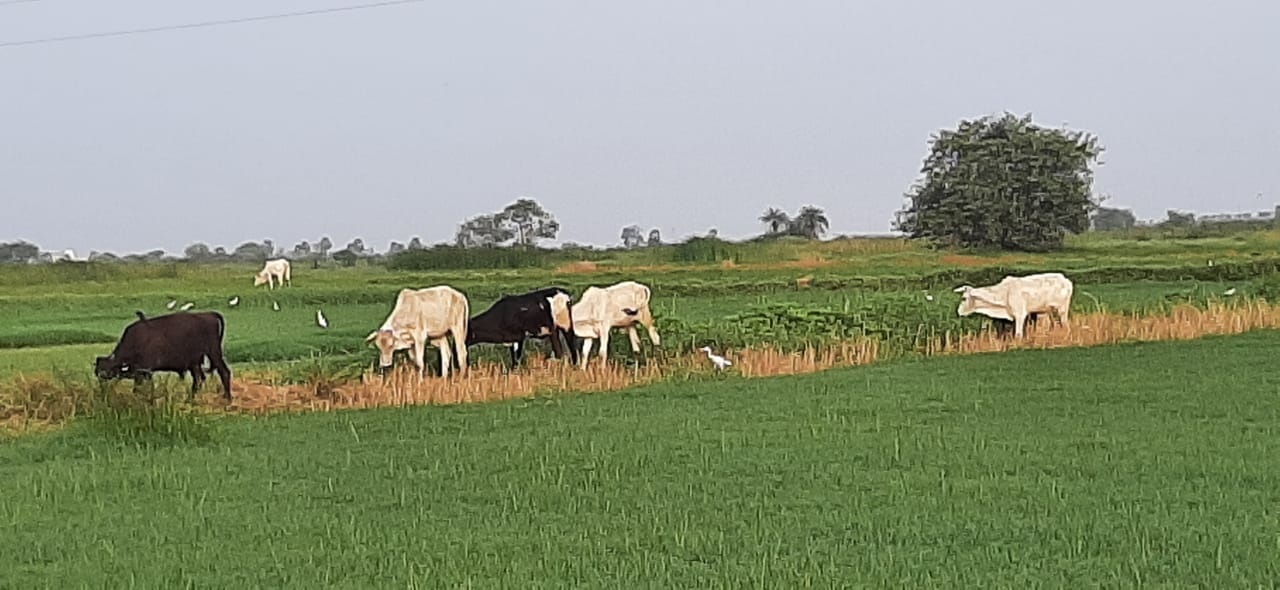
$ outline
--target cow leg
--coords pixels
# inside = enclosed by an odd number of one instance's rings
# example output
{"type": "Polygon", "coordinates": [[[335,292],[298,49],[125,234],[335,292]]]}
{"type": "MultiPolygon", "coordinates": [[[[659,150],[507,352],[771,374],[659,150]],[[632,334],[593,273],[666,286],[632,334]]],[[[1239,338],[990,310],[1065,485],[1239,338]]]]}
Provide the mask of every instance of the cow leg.
{"type": "Polygon", "coordinates": [[[582,344],[581,353],[579,357],[579,365],[581,369],[586,369],[589,360],[590,350],[593,342],[593,338],[582,338],[582,344]]]}
{"type": "Polygon", "coordinates": [[[232,400],[231,372],[225,360],[221,350],[216,351],[207,355],[210,361],[211,369],[217,373],[223,386],[223,395],[226,400],[232,400]]]}
{"type": "Polygon", "coordinates": [[[576,336],[572,330],[567,330],[559,329],[557,337],[563,335],[572,365],[578,364],[579,358],[576,336]]]}
{"type": "Polygon", "coordinates": [[[149,392],[154,390],[154,384],[152,380],[151,370],[136,370],[133,372],[134,388],[134,392],[137,393],[144,389],[149,392]]]}
{"type": "Polygon", "coordinates": [[[560,338],[560,334],[558,329],[553,327],[549,337],[554,357],[558,360],[562,359],[566,356],[564,346],[560,338]]]}
{"type": "Polygon", "coordinates": [[[455,333],[453,337],[453,341],[455,350],[455,357],[457,360],[457,366],[459,374],[465,373],[468,369],[468,349],[465,342],[465,338],[459,339],[455,333]]]}
{"type": "Polygon", "coordinates": [[[1063,308],[1058,308],[1056,309],[1058,316],[1060,325],[1065,328],[1069,329],[1069,324],[1068,320],[1069,316],[1069,309],[1065,307],[1063,308]]]}
{"type": "Polygon", "coordinates": [[[515,369],[522,359],[524,346],[524,340],[522,339],[511,344],[511,368],[515,369]]]}
{"type": "Polygon", "coordinates": [[[447,378],[452,361],[450,352],[448,338],[442,337],[432,340],[432,344],[436,346],[440,353],[441,369],[441,376],[447,378]]]}
{"type": "Polygon", "coordinates": [[[611,329],[601,330],[599,344],[599,354],[602,367],[607,365],[608,344],[611,329]]]}
{"type": "Polygon", "coordinates": [[[412,349],[413,355],[413,360],[418,369],[420,379],[425,378],[425,342],[424,342],[415,336],[412,349]]]}
{"type": "Polygon", "coordinates": [[[1019,340],[1025,336],[1025,331],[1026,315],[1022,314],[1015,315],[1015,335],[1019,340]]]}
{"type": "Polygon", "coordinates": [[[637,355],[640,353],[640,343],[638,334],[634,322],[627,326],[628,335],[633,353],[637,355]]]}
{"type": "MultiPolygon", "coordinates": [[[[200,389],[203,384],[205,377],[203,371],[199,365],[197,365],[191,369],[192,379],[192,387],[191,391],[193,398],[195,394],[199,393],[200,389]]],[[[204,361],[201,358],[201,363],[204,361]]]]}

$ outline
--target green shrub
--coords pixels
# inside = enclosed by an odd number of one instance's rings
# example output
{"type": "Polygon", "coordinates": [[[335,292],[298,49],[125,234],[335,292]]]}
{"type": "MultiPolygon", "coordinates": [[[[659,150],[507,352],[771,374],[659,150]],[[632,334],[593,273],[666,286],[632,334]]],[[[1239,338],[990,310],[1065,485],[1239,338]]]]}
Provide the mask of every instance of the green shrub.
{"type": "Polygon", "coordinates": [[[696,237],[674,246],[671,251],[673,261],[681,263],[711,263],[725,261],[742,262],[743,245],[714,238],[704,237],[696,237]]]}

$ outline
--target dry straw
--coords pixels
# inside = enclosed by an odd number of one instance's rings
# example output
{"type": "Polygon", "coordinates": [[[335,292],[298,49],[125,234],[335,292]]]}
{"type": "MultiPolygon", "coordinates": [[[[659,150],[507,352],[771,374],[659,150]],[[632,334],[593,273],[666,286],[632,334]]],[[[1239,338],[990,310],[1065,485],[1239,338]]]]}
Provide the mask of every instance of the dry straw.
{"type": "MultiPolygon", "coordinates": [[[[474,366],[466,375],[443,378],[432,375],[420,380],[414,371],[404,366],[384,378],[366,373],[360,381],[317,394],[303,385],[277,385],[242,381],[235,399],[228,408],[234,411],[262,412],[438,404],[472,403],[558,393],[610,391],[667,379],[711,374],[715,371],[702,353],[693,353],[665,361],[636,367],[614,362],[603,368],[595,357],[585,372],[562,362],[530,355],[521,369],[512,373],[493,363],[474,366]]],[[[1214,304],[1203,310],[1187,305],[1176,307],[1168,315],[1146,316],[1098,313],[1074,316],[1068,329],[1043,320],[1021,341],[1002,339],[990,332],[958,336],[946,335],[927,344],[926,355],[975,354],[1021,348],[1050,348],[1090,346],[1133,341],[1182,340],[1217,334],[1233,334],[1259,329],[1280,327],[1280,308],[1259,301],[1229,306],[1214,304]]],[[[855,340],[791,353],[767,346],[725,352],[734,363],[732,371],[748,378],[810,373],[841,366],[867,365],[879,359],[882,351],[875,340],[855,340]]],[[[207,403],[220,404],[212,395],[204,396],[207,403]]]]}

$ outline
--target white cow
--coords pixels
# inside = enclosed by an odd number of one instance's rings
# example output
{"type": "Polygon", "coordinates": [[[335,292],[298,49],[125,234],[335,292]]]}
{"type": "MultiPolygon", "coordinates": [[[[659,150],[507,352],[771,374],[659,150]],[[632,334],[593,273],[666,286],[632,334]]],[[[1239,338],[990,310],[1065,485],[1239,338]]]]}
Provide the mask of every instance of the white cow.
{"type": "Polygon", "coordinates": [[[254,287],[266,283],[269,285],[269,289],[273,289],[277,280],[283,286],[286,281],[291,285],[291,266],[289,260],[285,259],[266,260],[264,268],[255,275],[254,282],[254,287]]]}
{"type": "Polygon", "coordinates": [[[1015,322],[1015,335],[1020,338],[1024,336],[1024,328],[1028,315],[1038,313],[1056,312],[1062,326],[1068,327],[1069,308],[1073,292],[1073,283],[1061,273],[1040,273],[1021,277],[1007,276],[994,286],[975,288],[967,285],[956,288],[954,292],[963,293],[963,299],[957,310],[958,315],[963,316],[978,313],[993,318],[1015,322]]]}
{"type": "Polygon", "coordinates": [[[640,341],[635,327],[636,323],[643,324],[647,329],[651,342],[656,346],[660,346],[660,338],[654,327],[649,307],[650,288],[634,281],[624,281],[606,288],[588,287],[582,294],[579,301],[572,306],[571,312],[574,332],[576,336],[583,339],[580,367],[586,367],[593,339],[599,339],[599,352],[602,365],[606,362],[609,336],[612,328],[627,328],[633,352],[638,353],[640,349],[640,341]]]}
{"type": "Polygon", "coordinates": [[[396,350],[410,349],[411,358],[418,368],[420,378],[425,375],[425,346],[428,341],[440,350],[442,377],[447,377],[452,362],[447,336],[452,335],[461,373],[467,368],[467,352],[466,343],[469,314],[469,304],[465,295],[449,286],[437,286],[422,289],[402,289],[399,293],[394,308],[381,327],[366,338],[366,342],[373,342],[379,350],[379,367],[386,369],[392,366],[393,355],[396,350]]]}

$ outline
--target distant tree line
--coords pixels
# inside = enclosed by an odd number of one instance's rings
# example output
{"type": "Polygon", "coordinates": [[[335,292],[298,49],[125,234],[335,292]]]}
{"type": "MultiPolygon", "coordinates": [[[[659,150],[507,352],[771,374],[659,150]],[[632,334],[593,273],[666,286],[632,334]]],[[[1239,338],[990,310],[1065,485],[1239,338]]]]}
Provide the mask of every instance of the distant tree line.
{"type": "MultiPolygon", "coordinates": [[[[1093,171],[1104,150],[1097,137],[1084,132],[1036,125],[1030,116],[1006,114],[960,121],[955,129],[944,129],[931,136],[919,176],[904,195],[906,202],[896,214],[891,227],[913,238],[948,247],[1043,251],[1061,248],[1068,234],[1086,232],[1134,229],[1138,221],[1130,209],[1104,206],[1092,191],[1093,171]]],[[[339,251],[327,236],[313,243],[303,240],[286,252],[269,240],[246,242],[229,251],[201,243],[189,245],[182,254],[194,262],[259,261],[275,257],[353,265],[360,261],[411,256],[420,267],[443,267],[465,259],[481,265],[524,264],[526,258],[487,250],[519,250],[543,252],[540,241],[557,239],[561,226],[555,215],[532,198],[520,197],[500,210],[468,218],[459,223],[451,243],[427,247],[416,237],[405,243],[393,241],[381,255],[357,237],[339,251]]],[[[792,238],[818,240],[829,231],[830,221],[822,208],[806,204],[793,215],[771,206],[757,218],[766,229],[759,239],[792,238]]],[[[727,258],[715,228],[680,242],[690,259],[727,258]]],[[[653,248],[665,245],[660,231],[633,224],[623,227],[619,236],[622,249],[653,248]]],[[[45,256],[33,244],[15,242],[0,245],[0,263],[39,261],[45,256]]],[[[1194,214],[1170,210],[1159,228],[1187,228],[1200,226],[1194,214]]],[[[578,256],[593,250],[566,242],[559,250],[578,256]]],[[[164,258],[162,250],[122,258],[147,260],[164,258]]],[[[90,260],[122,260],[111,254],[94,252],[90,260]]],[[[1273,218],[1246,220],[1252,226],[1274,223],[1273,218]]],[[[545,259],[541,254],[527,259],[545,259]]]]}

